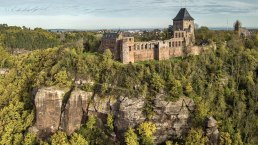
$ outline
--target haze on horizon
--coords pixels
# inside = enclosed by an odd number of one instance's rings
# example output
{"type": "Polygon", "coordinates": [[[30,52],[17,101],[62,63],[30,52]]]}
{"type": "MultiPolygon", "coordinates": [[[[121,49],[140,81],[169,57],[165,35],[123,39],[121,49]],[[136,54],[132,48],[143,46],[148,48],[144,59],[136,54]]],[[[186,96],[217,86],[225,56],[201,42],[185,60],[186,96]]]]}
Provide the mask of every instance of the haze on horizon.
{"type": "Polygon", "coordinates": [[[186,7],[193,18],[195,18],[195,22],[200,26],[217,27],[233,27],[233,23],[238,19],[242,22],[244,27],[258,27],[258,0],[216,0],[218,1],[210,0],[186,0],[186,2],[180,2],[183,0],[112,0],[33,0],[0,0],[1,3],[0,8],[0,23],[4,24],[31,27],[31,28],[40,27],[47,29],[109,29],[118,28],[122,29],[131,28],[165,28],[172,23],[172,20],[176,15],[181,7],[186,7]]]}

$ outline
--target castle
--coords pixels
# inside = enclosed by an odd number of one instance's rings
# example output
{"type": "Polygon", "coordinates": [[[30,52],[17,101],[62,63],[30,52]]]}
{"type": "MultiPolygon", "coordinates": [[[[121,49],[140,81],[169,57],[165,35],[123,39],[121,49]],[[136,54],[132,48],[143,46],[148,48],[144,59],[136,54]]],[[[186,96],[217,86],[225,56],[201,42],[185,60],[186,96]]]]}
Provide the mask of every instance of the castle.
{"type": "Polygon", "coordinates": [[[174,57],[184,56],[190,54],[194,55],[199,54],[200,50],[199,47],[193,46],[195,41],[194,28],[194,20],[189,13],[186,8],[181,8],[177,15],[173,20],[173,26],[170,33],[172,34],[171,38],[163,41],[161,40],[156,41],[156,40],[145,42],[135,42],[133,37],[127,34],[123,33],[105,33],[103,36],[100,47],[100,50],[103,51],[109,48],[112,53],[115,60],[119,60],[125,64],[132,63],[140,61],[153,60],[163,60],[168,59],[174,57]]]}

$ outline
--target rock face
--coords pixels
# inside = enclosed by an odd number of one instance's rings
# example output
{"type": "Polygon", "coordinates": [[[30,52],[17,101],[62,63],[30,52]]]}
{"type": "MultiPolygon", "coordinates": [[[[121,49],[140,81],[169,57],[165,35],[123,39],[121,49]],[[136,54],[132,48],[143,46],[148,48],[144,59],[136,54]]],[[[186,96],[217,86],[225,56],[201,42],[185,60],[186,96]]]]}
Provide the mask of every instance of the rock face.
{"type": "Polygon", "coordinates": [[[114,121],[115,126],[119,132],[119,133],[123,133],[124,132],[130,127],[132,127],[132,128],[141,123],[146,119],[142,111],[145,104],[144,100],[141,98],[138,99],[136,98],[120,97],[118,101],[119,101],[119,106],[116,111],[115,116],[115,123],[114,121]]]}
{"type": "Polygon", "coordinates": [[[72,92],[68,101],[62,114],[61,123],[61,127],[60,125],[59,129],[64,131],[69,135],[71,135],[75,130],[80,128],[82,121],[84,112],[87,110],[88,104],[88,100],[92,95],[92,93],[90,93],[82,91],[77,91],[77,90],[72,92]]]}
{"type": "Polygon", "coordinates": [[[45,88],[38,90],[38,91],[35,97],[36,115],[36,122],[35,126],[38,130],[39,131],[38,134],[39,137],[46,137],[51,134],[57,131],[60,123],[61,109],[62,105],[62,101],[66,91],[62,90],[58,90],[51,88],[45,88]]]}
{"type": "Polygon", "coordinates": [[[209,140],[208,144],[211,145],[218,145],[219,136],[219,132],[217,126],[217,122],[213,117],[209,117],[207,120],[206,125],[206,134],[209,139],[209,140]]]}
{"type": "Polygon", "coordinates": [[[175,102],[168,102],[163,99],[160,98],[162,97],[157,97],[154,103],[155,103],[155,114],[152,121],[156,124],[157,130],[155,134],[156,134],[156,142],[161,143],[159,142],[164,142],[169,138],[178,138],[180,137],[187,132],[190,127],[189,124],[189,116],[191,112],[194,108],[194,104],[193,100],[185,97],[180,98],[180,99],[175,102]]]}
{"type": "MultiPolygon", "coordinates": [[[[120,97],[109,96],[101,97],[91,92],[87,92],[79,90],[74,90],[69,93],[69,91],[54,90],[51,88],[46,88],[38,90],[35,100],[36,112],[36,121],[35,126],[30,130],[38,130],[38,137],[46,137],[59,129],[65,131],[69,136],[76,130],[80,128],[81,124],[85,123],[87,117],[90,115],[96,116],[104,127],[107,122],[107,117],[109,113],[113,114],[116,137],[123,140],[123,133],[130,127],[136,127],[143,122],[147,120],[146,116],[143,112],[146,102],[144,97],[134,98],[120,96],[120,97]]],[[[178,101],[174,102],[165,101],[162,96],[157,96],[155,100],[153,100],[154,112],[151,121],[156,125],[157,129],[156,133],[154,135],[155,143],[161,143],[170,138],[177,138],[182,136],[189,128],[189,116],[194,107],[194,101],[185,97],[180,98],[178,101]]]]}

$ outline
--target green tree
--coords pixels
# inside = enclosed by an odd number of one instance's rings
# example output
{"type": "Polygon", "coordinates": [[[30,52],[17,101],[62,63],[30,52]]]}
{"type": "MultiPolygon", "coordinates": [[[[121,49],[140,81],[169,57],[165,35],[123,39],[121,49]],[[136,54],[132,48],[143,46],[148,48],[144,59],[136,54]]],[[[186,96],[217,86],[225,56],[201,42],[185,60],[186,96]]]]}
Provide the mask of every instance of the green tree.
{"type": "Polygon", "coordinates": [[[84,138],[82,135],[75,133],[73,133],[70,139],[71,140],[69,140],[71,145],[89,145],[88,141],[85,139],[84,138]]]}
{"type": "Polygon", "coordinates": [[[159,92],[160,90],[164,89],[165,85],[164,87],[165,84],[165,81],[161,78],[159,74],[155,73],[153,73],[151,77],[151,81],[150,79],[151,83],[150,81],[151,86],[154,90],[159,92]]]}
{"type": "Polygon", "coordinates": [[[71,81],[69,77],[69,75],[64,69],[63,71],[59,71],[54,77],[55,79],[55,83],[60,87],[66,87],[71,86],[71,81]]]}
{"type": "Polygon", "coordinates": [[[63,132],[59,131],[57,132],[53,135],[52,135],[50,140],[52,145],[69,145],[69,144],[66,134],[63,132]]]}
{"type": "Polygon", "coordinates": [[[188,145],[204,145],[206,144],[208,140],[206,136],[205,138],[203,131],[202,130],[197,128],[198,129],[192,128],[188,133],[188,134],[185,140],[185,144],[188,145]]]}
{"type": "Polygon", "coordinates": [[[140,124],[137,130],[138,130],[141,138],[142,144],[147,145],[152,145],[154,144],[154,140],[153,135],[155,133],[156,129],[155,123],[154,125],[152,122],[144,122],[140,124]]]}
{"type": "Polygon", "coordinates": [[[182,85],[180,80],[177,80],[173,78],[170,78],[168,84],[168,92],[171,97],[172,97],[171,100],[175,99],[173,98],[177,98],[181,97],[182,93],[183,95],[183,90],[182,85]]]}
{"type": "Polygon", "coordinates": [[[232,143],[232,141],[229,133],[227,132],[221,132],[220,135],[220,140],[219,145],[231,145],[232,143]]]}
{"type": "Polygon", "coordinates": [[[134,129],[130,128],[129,128],[125,134],[125,141],[126,145],[139,145],[137,134],[136,134],[134,129]]]}
{"type": "Polygon", "coordinates": [[[113,114],[109,113],[108,112],[107,121],[107,125],[110,131],[114,131],[114,124],[113,126],[114,122],[114,118],[113,120],[114,117],[113,114]]]}
{"type": "Polygon", "coordinates": [[[242,140],[241,135],[239,131],[238,131],[234,134],[233,139],[233,145],[243,145],[244,144],[242,140]]]}
{"type": "Polygon", "coordinates": [[[23,143],[25,145],[36,145],[37,143],[37,138],[35,134],[31,133],[27,133],[25,136],[23,143]]]}

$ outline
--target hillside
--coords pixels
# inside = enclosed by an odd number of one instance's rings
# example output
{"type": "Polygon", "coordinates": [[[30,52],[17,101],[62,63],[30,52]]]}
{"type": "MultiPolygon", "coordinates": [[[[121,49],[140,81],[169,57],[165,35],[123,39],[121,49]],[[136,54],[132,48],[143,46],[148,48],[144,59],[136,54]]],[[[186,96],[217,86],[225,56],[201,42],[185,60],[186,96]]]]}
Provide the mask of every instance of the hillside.
{"type": "MultiPolygon", "coordinates": [[[[10,45],[9,37],[12,33],[1,33],[0,68],[7,70],[0,74],[0,144],[121,144],[126,143],[131,145],[160,143],[167,144],[205,144],[212,139],[207,137],[207,118],[214,118],[217,122],[219,143],[223,145],[234,144],[258,144],[258,97],[258,38],[256,34],[246,40],[241,38],[232,32],[222,31],[211,31],[204,27],[196,31],[197,44],[216,42],[217,49],[210,49],[197,56],[180,57],[162,61],[149,61],[125,65],[113,60],[110,51],[105,51],[104,54],[96,53],[99,39],[95,34],[83,33],[74,33],[63,36],[44,31],[47,37],[53,36],[49,45],[40,46],[45,43],[45,38],[37,40],[35,46],[29,46],[22,44],[10,45]],[[61,113],[68,109],[67,104],[73,107],[72,95],[82,91],[91,94],[89,98],[93,103],[84,111],[84,115],[77,115],[70,112],[66,117],[84,117],[79,122],[79,129],[67,134],[57,124],[56,132],[41,136],[33,133],[32,128],[38,125],[37,115],[39,111],[36,98],[44,100],[42,93],[50,88],[53,92],[62,91],[64,95],[59,96],[60,107],[53,105],[60,110],[58,115],[53,115],[61,120],[61,113]],[[166,113],[172,117],[170,113],[184,105],[183,99],[187,100],[187,113],[183,113],[186,117],[188,127],[183,133],[175,131],[171,133],[169,127],[174,125],[170,118],[166,120],[154,118],[166,113]],[[121,105],[119,109],[113,109],[102,108],[111,100],[117,102],[122,98],[127,98],[126,103],[121,105]],[[15,55],[9,50],[18,48],[29,49],[30,53],[15,55]],[[168,124],[167,133],[161,132],[164,122],[168,124]],[[130,116],[125,117],[128,112],[130,116]],[[178,133],[176,137],[173,133],[178,133]]],[[[24,36],[29,30],[11,30],[7,31],[18,31],[24,36]]],[[[81,106],[75,105],[74,110],[82,110],[81,106]]],[[[50,95],[54,101],[55,95],[50,95]]],[[[26,35],[21,38],[28,38],[26,35]]]]}

